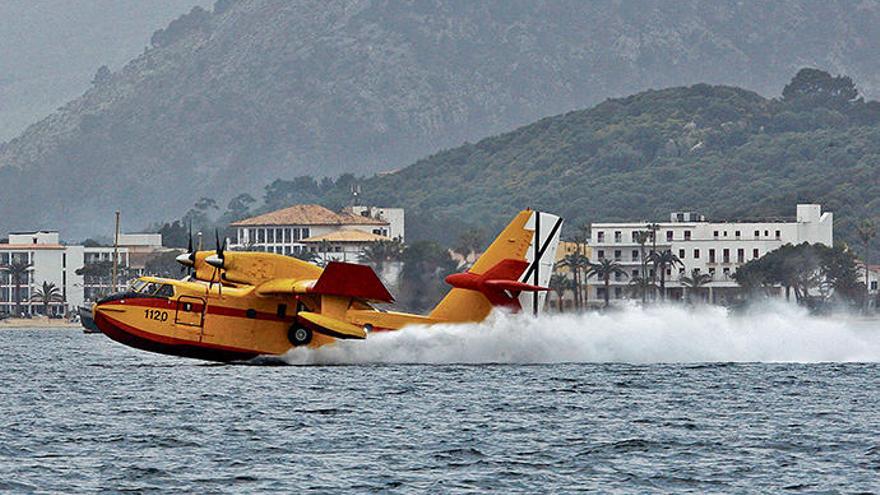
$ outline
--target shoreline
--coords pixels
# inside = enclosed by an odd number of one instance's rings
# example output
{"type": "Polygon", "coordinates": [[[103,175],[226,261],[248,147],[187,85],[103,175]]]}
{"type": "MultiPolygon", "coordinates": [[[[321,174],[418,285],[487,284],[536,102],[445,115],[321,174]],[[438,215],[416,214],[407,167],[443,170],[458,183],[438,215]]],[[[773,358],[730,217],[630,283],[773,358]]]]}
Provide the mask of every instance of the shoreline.
{"type": "Polygon", "coordinates": [[[24,318],[10,318],[0,321],[0,330],[9,329],[31,329],[35,328],[52,329],[71,329],[82,328],[81,323],[73,323],[63,319],[57,319],[35,318],[30,319],[24,318]]]}

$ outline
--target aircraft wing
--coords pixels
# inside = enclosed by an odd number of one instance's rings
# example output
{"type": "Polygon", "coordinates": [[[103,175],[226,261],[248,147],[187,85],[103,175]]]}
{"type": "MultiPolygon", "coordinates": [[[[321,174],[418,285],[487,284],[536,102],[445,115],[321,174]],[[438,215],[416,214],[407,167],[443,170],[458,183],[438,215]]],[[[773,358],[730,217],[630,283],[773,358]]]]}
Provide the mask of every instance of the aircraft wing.
{"type": "Polygon", "coordinates": [[[356,299],[393,303],[393,297],[372,269],[369,266],[338,262],[330,262],[317,280],[306,280],[290,278],[278,278],[269,280],[256,287],[256,293],[262,296],[284,294],[288,295],[297,294],[311,294],[346,297],[356,299]]]}

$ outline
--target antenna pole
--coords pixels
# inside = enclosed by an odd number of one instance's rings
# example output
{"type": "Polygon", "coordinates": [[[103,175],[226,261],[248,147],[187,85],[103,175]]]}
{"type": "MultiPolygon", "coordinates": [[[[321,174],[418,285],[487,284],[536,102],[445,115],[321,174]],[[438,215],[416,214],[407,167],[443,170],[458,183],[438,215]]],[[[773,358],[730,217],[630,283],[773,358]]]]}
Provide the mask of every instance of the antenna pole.
{"type": "Polygon", "coordinates": [[[115,211],[115,230],[114,243],[113,260],[112,283],[112,292],[117,292],[118,282],[118,250],[119,240],[120,218],[120,211],[115,211]]]}

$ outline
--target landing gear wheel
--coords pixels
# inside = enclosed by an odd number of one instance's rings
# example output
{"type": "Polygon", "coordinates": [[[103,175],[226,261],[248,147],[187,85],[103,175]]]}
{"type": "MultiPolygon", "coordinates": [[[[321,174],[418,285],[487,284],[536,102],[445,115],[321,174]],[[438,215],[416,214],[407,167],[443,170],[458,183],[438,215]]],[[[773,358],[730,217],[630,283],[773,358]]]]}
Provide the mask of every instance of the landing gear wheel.
{"type": "Polygon", "coordinates": [[[309,344],[312,340],[313,334],[310,329],[296,325],[292,325],[288,332],[288,340],[295,346],[301,346],[309,344]]]}

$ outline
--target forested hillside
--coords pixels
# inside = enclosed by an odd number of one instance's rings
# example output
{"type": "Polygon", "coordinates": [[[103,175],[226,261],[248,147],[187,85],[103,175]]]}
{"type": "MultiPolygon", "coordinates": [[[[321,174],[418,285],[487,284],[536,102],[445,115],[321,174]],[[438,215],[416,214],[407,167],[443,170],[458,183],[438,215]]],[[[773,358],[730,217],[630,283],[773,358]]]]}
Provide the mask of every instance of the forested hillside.
{"type": "MultiPolygon", "coordinates": [[[[550,117],[508,133],[436,154],[395,173],[360,180],[363,202],[405,207],[421,222],[408,221],[408,226],[425,221],[417,235],[450,241],[468,225],[495,230],[516,210],[528,206],[561,213],[568,221],[568,230],[592,221],[667,219],[670,211],[694,209],[715,219],[793,216],[796,202],[817,202],[836,213],[838,238],[853,241],[853,227],[865,219],[880,220],[880,102],[862,100],[849,77],[834,77],[820,70],[804,69],[786,86],[782,96],[769,100],[753,92],[726,86],[699,85],[644,92],[626,98],[609,100],[593,108],[550,117]]],[[[275,182],[266,188],[263,210],[299,201],[325,201],[338,206],[347,200],[353,176],[321,184],[309,178],[275,182]]]]}
{"type": "MultiPolygon", "coordinates": [[[[289,179],[298,175],[333,176],[347,172],[361,174],[397,169],[437,151],[512,129],[549,115],[589,107],[607,98],[649,89],[706,82],[735,85],[774,95],[797,68],[809,64],[854,76],[869,94],[880,86],[880,73],[875,62],[879,47],[880,6],[875,2],[804,2],[602,1],[556,0],[539,2],[510,0],[405,2],[376,0],[219,0],[211,10],[197,8],[153,33],[146,51],[119,70],[97,72],[92,89],[0,147],[0,230],[55,227],[74,237],[108,230],[113,209],[121,208],[126,226],[137,226],[174,215],[204,195],[225,202],[242,191],[253,193],[275,177],[289,179]]],[[[661,131],[664,143],[630,142],[613,151],[600,148],[602,164],[594,164],[593,147],[567,149],[589,173],[619,167],[621,185],[648,172],[631,157],[647,157],[652,173],[662,170],[667,136],[686,140],[682,129],[661,131]]],[[[502,159],[495,152],[520,133],[456,150],[457,161],[477,153],[502,159]]],[[[530,175],[520,171],[515,180],[530,184],[555,164],[532,155],[503,159],[536,164],[530,175]]],[[[482,189],[462,192],[461,208],[503,200],[482,189]]],[[[560,176],[550,183],[562,194],[593,184],[574,176],[560,176]]],[[[703,109],[710,121],[697,120],[694,134],[719,132],[714,123],[725,116],[703,109]]],[[[547,127],[575,125],[578,113],[539,124],[547,127]]],[[[625,100],[603,105],[591,115],[633,105],[625,100]]],[[[611,125],[608,140],[591,140],[597,144],[620,142],[611,125]]],[[[553,143],[533,141],[530,148],[551,150],[553,143]]],[[[659,195],[671,195],[677,181],[671,180],[659,195]]],[[[517,181],[509,189],[527,191],[517,181]]],[[[684,118],[669,118],[669,126],[684,118]]],[[[423,198],[426,206],[437,199],[423,198]]]]}

